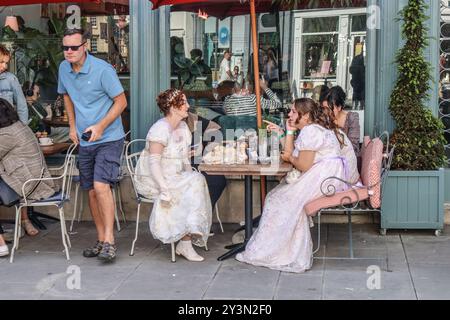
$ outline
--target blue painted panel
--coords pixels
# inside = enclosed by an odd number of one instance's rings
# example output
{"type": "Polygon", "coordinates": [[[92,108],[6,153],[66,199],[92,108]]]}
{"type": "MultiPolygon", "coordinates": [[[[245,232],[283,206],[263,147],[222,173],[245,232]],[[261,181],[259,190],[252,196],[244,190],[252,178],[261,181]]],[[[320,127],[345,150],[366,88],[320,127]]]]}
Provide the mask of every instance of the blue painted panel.
{"type": "Polygon", "coordinates": [[[437,171],[415,171],[411,172],[401,171],[391,171],[387,180],[383,194],[381,228],[386,229],[395,229],[399,228],[404,229],[440,229],[443,227],[444,177],[444,169],[437,171]]]}

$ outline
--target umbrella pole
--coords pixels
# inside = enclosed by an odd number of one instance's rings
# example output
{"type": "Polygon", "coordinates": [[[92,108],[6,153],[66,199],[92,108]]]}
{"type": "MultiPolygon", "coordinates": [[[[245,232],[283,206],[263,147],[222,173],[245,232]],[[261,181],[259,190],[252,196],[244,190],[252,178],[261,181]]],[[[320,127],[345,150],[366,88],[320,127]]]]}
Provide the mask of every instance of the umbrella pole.
{"type": "MultiPolygon", "coordinates": [[[[262,126],[261,94],[259,75],[259,53],[257,32],[256,19],[255,0],[250,0],[250,6],[251,24],[252,36],[253,58],[254,82],[254,86],[256,98],[257,122],[258,130],[261,130],[262,126]]],[[[266,180],[264,176],[260,176],[260,183],[261,208],[262,210],[264,205],[266,194],[266,180]]]]}

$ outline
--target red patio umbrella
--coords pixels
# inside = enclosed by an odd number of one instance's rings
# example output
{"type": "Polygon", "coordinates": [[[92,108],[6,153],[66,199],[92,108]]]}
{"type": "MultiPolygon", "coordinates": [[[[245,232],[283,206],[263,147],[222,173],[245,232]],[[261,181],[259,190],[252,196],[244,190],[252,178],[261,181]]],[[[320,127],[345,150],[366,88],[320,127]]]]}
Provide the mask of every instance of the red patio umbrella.
{"type": "MultiPolygon", "coordinates": [[[[202,0],[188,0],[184,1],[180,0],[176,1],[165,0],[153,1],[155,9],[162,5],[172,2],[173,6],[170,11],[177,11],[198,12],[199,9],[206,12],[209,16],[213,16],[221,19],[232,16],[246,15],[250,13],[249,1],[231,0],[212,0],[208,1],[202,0]]],[[[274,9],[278,9],[278,6],[273,5],[271,0],[255,0],[255,10],[257,13],[274,11],[274,9]]]]}
{"type": "Polygon", "coordinates": [[[19,5],[40,4],[53,3],[74,2],[90,2],[101,3],[101,0],[75,0],[71,1],[63,0],[16,0],[0,0],[0,6],[8,6],[19,5]]]}

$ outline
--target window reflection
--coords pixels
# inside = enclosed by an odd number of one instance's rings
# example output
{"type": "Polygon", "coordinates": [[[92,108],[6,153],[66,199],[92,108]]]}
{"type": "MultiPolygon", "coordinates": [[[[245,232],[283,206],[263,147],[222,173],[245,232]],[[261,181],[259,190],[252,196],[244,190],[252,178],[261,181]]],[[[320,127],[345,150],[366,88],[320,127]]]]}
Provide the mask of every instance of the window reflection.
{"type": "MultiPolygon", "coordinates": [[[[22,85],[35,82],[40,88],[40,103],[44,105],[50,105],[55,109],[54,115],[61,109],[58,105],[59,101],[57,94],[58,67],[64,58],[61,46],[63,33],[67,25],[66,21],[70,15],[66,13],[68,6],[77,4],[81,11],[81,27],[90,32],[90,38],[88,42],[88,49],[91,54],[108,62],[115,68],[121,80],[128,98],[130,89],[129,64],[129,21],[130,21],[128,0],[106,0],[99,3],[68,2],[59,3],[12,6],[0,13],[0,22],[5,20],[12,11],[17,17],[20,26],[19,31],[15,32],[7,27],[0,28],[0,41],[12,51],[12,60],[10,66],[10,71],[16,74],[22,85]]],[[[129,108],[123,116],[126,131],[129,130],[129,108]]]]}

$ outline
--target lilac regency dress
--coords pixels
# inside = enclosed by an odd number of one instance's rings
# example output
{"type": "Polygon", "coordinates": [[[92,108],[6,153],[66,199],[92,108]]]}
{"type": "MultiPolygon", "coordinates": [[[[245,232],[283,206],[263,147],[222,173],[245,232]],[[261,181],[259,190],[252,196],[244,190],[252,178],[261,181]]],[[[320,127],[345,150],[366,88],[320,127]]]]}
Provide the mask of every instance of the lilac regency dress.
{"type": "MultiPolygon", "coordinates": [[[[342,152],[339,142],[334,132],[314,124],[303,128],[295,144],[294,156],[298,156],[301,151],[316,151],[314,163],[311,169],[299,175],[298,179],[289,183],[283,182],[268,194],[266,200],[259,226],[249,241],[244,252],[237,255],[236,260],[257,266],[262,266],[281,271],[297,273],[304,272],[312,267],[312,255],[313,245],[310,230],[310,221],[304,210],[305,203],[322,196],[321,187],[322,181],[331,176],[335,176],[344,179],[346,175],[342,152]]],[[[345,189],[345,184],[335,180],[331,180],[324,186],[333,184],[337,189],[345,189]]]]}

